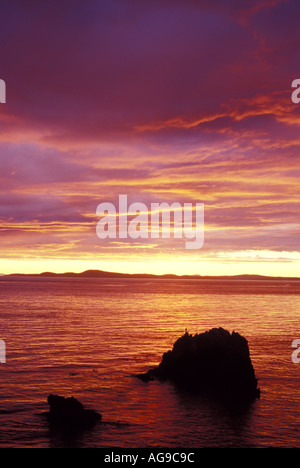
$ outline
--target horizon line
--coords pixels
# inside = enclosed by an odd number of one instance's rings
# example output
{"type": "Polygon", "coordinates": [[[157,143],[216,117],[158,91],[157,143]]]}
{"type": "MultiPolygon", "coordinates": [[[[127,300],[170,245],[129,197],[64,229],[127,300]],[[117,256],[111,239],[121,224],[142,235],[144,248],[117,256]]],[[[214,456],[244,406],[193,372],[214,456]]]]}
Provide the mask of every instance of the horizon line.
{"type": "Polygon", "coordinates": [[[210,275],[190,274],[192,275],[185,274],[181,275],[170,273],[159,274],[151,273],[127,273],[117,272],[95,269],[89,269],[81,272],[65,272],[61,273],[46,271],[38,273],[18,273],[0,274],[0,277],[24,276],[29,277],[58,277],[80,277],[101,278],[114,276],[115,277],[121,277],[138,278],[147,277],[156,278],[191,279],[257,279],[290,280],[300,280],[300,277],[294,276],[291,277],[287,276],[275,276],[245,273],[233,275],[210,275]]]}

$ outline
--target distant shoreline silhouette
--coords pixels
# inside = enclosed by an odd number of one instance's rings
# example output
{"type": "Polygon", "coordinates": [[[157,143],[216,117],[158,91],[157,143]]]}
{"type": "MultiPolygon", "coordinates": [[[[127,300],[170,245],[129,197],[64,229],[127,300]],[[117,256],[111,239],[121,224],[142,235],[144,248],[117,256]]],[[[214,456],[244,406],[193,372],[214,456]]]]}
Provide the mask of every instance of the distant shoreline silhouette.
{"type": "Polygon", "coordinates": [[[224,275],[217,276],[211,275],[186,275],[166,274],[158,275],[160,274],[140,273],[128,273],[112,272],[101,270],[88,270],[78,273],[73,272],[57,273],[53,272],[31,273],[14,273],[0,276],[0,278],[23,277],[51,277],[90,278],[133,278],[166,279],[182,279],[203,280],[207,279],[214,280],[257,280],[300,281],[300,277],[293,277],[269,276],[254,274],[224,275]]]}

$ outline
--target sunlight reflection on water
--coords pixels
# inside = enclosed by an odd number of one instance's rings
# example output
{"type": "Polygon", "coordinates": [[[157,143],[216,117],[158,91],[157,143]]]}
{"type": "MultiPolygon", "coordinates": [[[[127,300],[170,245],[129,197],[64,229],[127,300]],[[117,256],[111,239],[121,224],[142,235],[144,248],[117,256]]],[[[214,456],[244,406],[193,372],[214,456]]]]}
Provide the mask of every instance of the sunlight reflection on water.
{"type": "Polygon", "coordinates": [[[297,336],[300,305],[300,286],[298,282],[287,287],[276,282],[259,283],[251,281],[235,282],[171,280],[148,280],[50,279],[40,278],[33,281],[23,280],[0,281],[1,335],[7,346],[7,364],[1,365],[0,402],[3,422],[0,446],[56,446],[66,443],[77,446],[170,446],[299,446],[299,368],[291,362],[291,343],[297,336]],[[245,410],[235,413],[208,398],[180,393],[172,384],[152,382],[145,384],[132,376],[159,363],[162,355],[187,328],[190,333],[199,333],[218,326],[237,331],[247,338],[253,363],[263,396],[245,410]],[[57,393],[66,396],[74,395],[86,405],[102,412],[104,424],[75,441],[63,442],[50,432],[38,413],[48,409],[46,400],[48,393],[57,393]]]}

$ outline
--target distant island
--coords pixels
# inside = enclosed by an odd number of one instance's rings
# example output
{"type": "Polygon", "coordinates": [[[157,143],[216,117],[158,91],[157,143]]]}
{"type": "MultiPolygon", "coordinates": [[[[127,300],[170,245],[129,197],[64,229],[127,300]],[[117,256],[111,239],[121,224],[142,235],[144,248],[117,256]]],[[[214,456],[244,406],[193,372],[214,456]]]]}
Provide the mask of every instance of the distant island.
{"type": "Polygon", "coordinates": [[[73,272],[57,273],[52,272],[34,273],[29,274],[25,273],[15,273],[7,275],[3,275],[2,278],[13,277],[36,277],[73,278],[128,278],[165,279],[179,279],[202,280],[204,279],[215,280],[269,280],[300,281],[300,277],[286,277],[268,276],[253,274],[229,275],[216,276],[188,275],[164,274],[160,275],[156,274],[138,273],[132,273],[134,274],[126,273],[112,272],[100,270],[88,270],[78,273],[73,272]]]}

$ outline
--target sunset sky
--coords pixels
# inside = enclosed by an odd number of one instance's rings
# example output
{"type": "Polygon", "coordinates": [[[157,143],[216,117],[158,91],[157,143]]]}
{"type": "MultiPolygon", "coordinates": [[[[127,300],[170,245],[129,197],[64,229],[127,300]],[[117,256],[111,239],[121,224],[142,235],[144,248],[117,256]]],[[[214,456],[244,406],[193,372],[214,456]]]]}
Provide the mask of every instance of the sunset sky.
{"type": "Polygon", "coordinates": [[[6,82],[6,104],[0,104],[0,273],[54,271],[58,272],[100,269],[113,271],[212,275],[250,273],[284,276],[300,276],[300,105],[291,101],[291,82],[300,76],[300,2],[296,0],[118,0],[57,0],[46,2],[11,0],[0,5],[0,78],[6,82]],[[183,239],[119,239],[101,240],[96,235],[98,203],[110,202],[117,206],[119,194],[127,194],[129,203],[138,201],[150,206],[151,202],[205,203],[205,235],[203,248],[196,250],[185,250],[183,239]]]}

